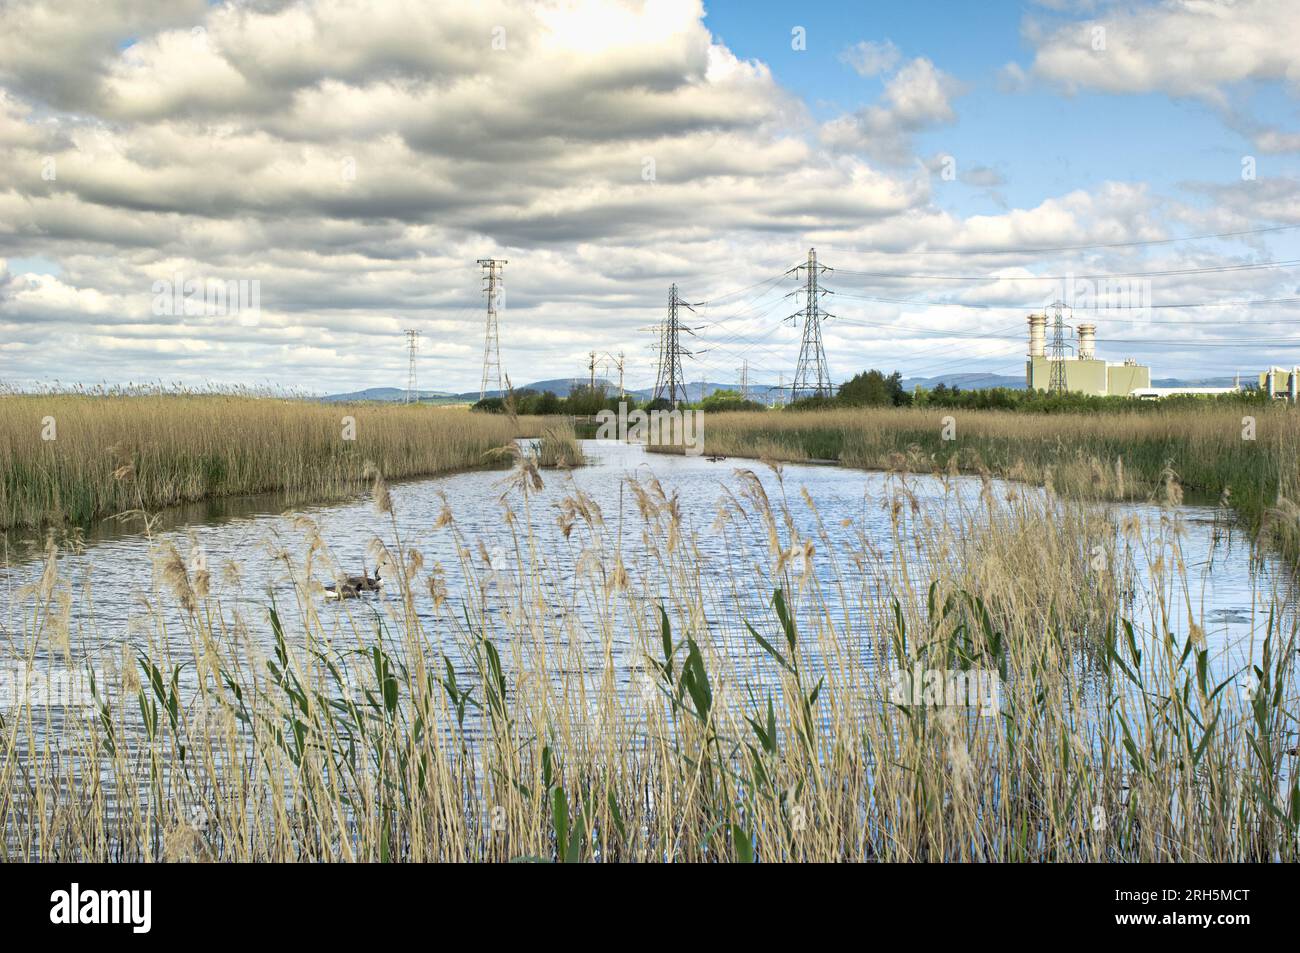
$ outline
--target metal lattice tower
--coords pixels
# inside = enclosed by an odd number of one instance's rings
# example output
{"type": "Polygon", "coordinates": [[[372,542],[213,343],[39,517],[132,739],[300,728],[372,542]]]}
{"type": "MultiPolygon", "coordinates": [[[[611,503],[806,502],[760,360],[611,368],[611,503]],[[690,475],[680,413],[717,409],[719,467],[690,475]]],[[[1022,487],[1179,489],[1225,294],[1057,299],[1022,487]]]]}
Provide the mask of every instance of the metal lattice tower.
{"type": "Polygon", "coordinates": [[[501,368],[499,348],[498,310],[501,297],[504,292],[503,266],[509,261],[494,259],[481,259],[476,261],[484,270],[484,289],[487,301],[485,340],[480,400],[485,399],[490,388],[502,392],[501,368]]]}
{"type": "Polygon", "coordinates": [[[406,403],[412,403],[418,401],[417,384],[417,364],[416,359],[421,331],[414,329],[407,329],[405,332],[408,350],[408,377],[406,397],[406,403]]]}
{"type": "Polygon", "coordinates": [[[810,247],[807,262],[792,269],[787,273],[798,277],[800,271],[805,272],[805,307],[786,318],[791,322],[803,318],[802,340],[794,378],[791,387],[791,401],[797,399],[801,391],[812,396],[825,397],[834,396],[821,335],[821,320],[835,316],[820,308],[820,297],[831,292],[819,287],[819,277],[834,270],[817,264],[816,250],[810,247]]]}
{"type": "Polygon", "coordinates": [[[740,369],[740,395],[742,400],[749,400],[748,377],[748,363],[747,359],[743,359],[740,369]]]}
{"type": "Polygon", "coordinates": [[[1065,359],[1065,326],[1063,316],[1063,303],[1059,300],[1051,305],[1054,310],[1053,323],[1053,334],[1049,352],[1050,373],[1048,392],[1055,394],[1064,394],[1067,390],[1065,359]]]}
{"type": "MultiPolygon", "coordinates": [[[[660,330],[659,364],[653,400],[666,399],[674,410],[680,405],[689,402],[680,356],[684,353],[680,345],[680,334],[682,329],[679,318],[679,306],[694,310],[691,306],[679,298],[677,285],[673,284],[670,289],[669,310],[667,318],[660,330]]],[[[687,327],[687,333],[694,333],[687,327]]]]}

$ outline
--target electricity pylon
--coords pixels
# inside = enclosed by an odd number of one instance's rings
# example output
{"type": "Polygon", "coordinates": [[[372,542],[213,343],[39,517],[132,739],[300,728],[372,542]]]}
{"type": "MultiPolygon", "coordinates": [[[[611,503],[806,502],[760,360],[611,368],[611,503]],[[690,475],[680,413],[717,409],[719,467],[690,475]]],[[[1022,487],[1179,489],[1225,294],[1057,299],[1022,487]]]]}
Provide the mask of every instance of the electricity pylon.
{"type": "Polygon", "coordinates": [[[1048,393],[1064,394],[1067,390],[1065,359],[1065,327],[1063,316],[1063,302],[1059,300],[1051,305],[1054,310],[1053,335],[1049,355],[1050,369],[1048,393]]]}
{"type": "Polygon", "coordinates": [[[739,372],[740,376],[740,396],[742,400],[748,400],[749,396],[748,385],[748,363],[747,359],[743,359],[739,372]]]}
{"type": "Polygon", "coordinates": [[[509,261],[493,259],[481,259],[476,261],[485,271],[483,277],[487,303],[484,355],[480,394],[480,400],[485,399],[491,385],[495,385],[493,389],[501,393],[501,369],[499,349],[498,308],[504,287],[503,267],[509,261]]]}
{"type": "Polygon", "coordinates": [[[691,354],[680,347],[680,332],[695,333],[689,328],[682,328],[679,318],[679,306],[694,311],[693,307],[679,298],[677,285],[673,284],[670,289],[669,310],[668,315],[660,331],[659,364],[654,395],[655,400],[666,399],[674,410],[681,404],[689,403],[681,361],[681,354],[691,354]]]}
{"type": "Polygon", "coordinates": [[[613,366],[618,372],[618,390],[620,399],[624,399],[626,395],[624,380],[625,358],[624,352],[620,350],[617,354],[611,352],[591,353],[591,359],[593,363],[599,359],[604,359],[605,375],[605,380],[608,384],[611,361],[613,366]]]}
{"type": "Polygon", "coordinates": [[[820,296],[832,293],[819,287],[819,277],[832,271],[830,267],[818,265],[815,249],[810,247],[806,263],[794,267],[787,273],[799,277],[799,272],[804,271],[805,307],[785,319],[792,323],[802,317],[803,321],[802,341],[794,378],[791,387],[791,401],[797,399],[801,391],[820,397],[832,397],[832,385],[822,340],[821,320],[835,316],[820,308],[820,296]]]}
{"type": "Polygon", "coordinates": [[[408,347],[408,378],[406,398],[407,403],[416,402],[418,398],[417,393],[417,366],[416,357],[419,339],[421,332],[415,329],[406,329],[405,333],[408,347]]]}

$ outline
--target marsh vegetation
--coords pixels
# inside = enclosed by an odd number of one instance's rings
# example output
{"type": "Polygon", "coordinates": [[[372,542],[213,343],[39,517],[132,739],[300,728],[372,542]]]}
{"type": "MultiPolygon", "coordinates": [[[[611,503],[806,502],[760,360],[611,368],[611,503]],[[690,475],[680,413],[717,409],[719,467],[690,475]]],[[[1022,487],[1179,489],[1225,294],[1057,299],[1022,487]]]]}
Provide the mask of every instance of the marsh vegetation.
{"type": "Polygon", "coordinates": [[[1295,860],[1298,849],[1296,630],[1286,587],[1260,575],[1247,639],[1231,653],[1211,637],[1193,561],[1184,559],[1185,505],[1175,477],[1143,515],[1017,483],[909,472],[904,456],[862,510],[823,522],[820,502],[777,469],[743,464],[723,480],[712,524],[684,518],[678,494],[645,469],[616,478],[635,515],[601,506],[573,475],[546,471],[525,451],[495,488],[506,558],[485,551],[479,519],[464,521],[453,494],[410,524],[383,478],[373,483],[376,560],[384,567],[385,593],[326,611],[313,571],[330,549],[317,518],[297,516],[298,548],[277,550],[287,586],[249,599],[238,566],[195,566],[174,538],[153,541],[153,585],[129,639],[82,657],[97,632],[92,599],[53,546],[26,586],[10,592],[22,624],[9,635],[10,658],[34,668],[74,658],[95,677],[86,706],[57,708],[25,702],[5,709],[0,746],[0,805],[6,859],[791,861],[1295,860]],[[890,670],[996,671],[1002,691],[997,713],[893,702],[883,690],[890,670]],[[439,538],[456,565],[430,556],[439,538]]]}
{"type": "Polygon", "coordinates": [[[552,419],[471,414],[467,410],[391,404],[331,404],[230,394],[126,393],[109,395],[51,394],[0,394],[0,527],[85,526],[94,520],[131,511],[153,511],[206,499],[273,492],[301,501],[337,500],[365,491],[367,462],[394,480],[499,464],[495,451],[519,436],[543,438],[547,463],[580,464],[570,425],[552,419]]]}

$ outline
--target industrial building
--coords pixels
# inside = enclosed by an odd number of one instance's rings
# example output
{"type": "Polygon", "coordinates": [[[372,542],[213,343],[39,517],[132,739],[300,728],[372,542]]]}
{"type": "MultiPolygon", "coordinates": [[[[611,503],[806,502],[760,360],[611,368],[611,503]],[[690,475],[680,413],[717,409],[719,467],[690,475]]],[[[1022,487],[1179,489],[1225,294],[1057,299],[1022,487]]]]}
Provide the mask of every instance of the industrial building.
{"type": "MultiPolygon", "coordinates": [[[[1128,396],[1136,390],[1151,389],[1151,369],[1130,358],[1119,364],[1098,359],[1095,353],[1096,324],[1082,323],[1076,327],[1076,352],[1073,356],[1065,355],[1060,358],[1064,364],[1065,387],[1067,391],[1098,396],[1128,396]]],[[[1030,314],[1027,319],[1029,327],[1029,351],[1026,366],[1026,386],[1032,390],[1049,390],[1053,365],[1057,359],[1046,354],[1046,332],[1048,319],[1046,314],[1030,314]]]]}
{"type": "Polygon", "coordinates": [[[1241,389],[1237,386],[1229,387],[1188,386],[1184,387],[1160,387],[1140,388],[1133,391],[1129,396],[1144,400],[1157,400],[1168,397],[1183,396],[1215,396],[1239,393],[1241,389]]]}
{"type": "Polygon", "coordinates": [[[1269,397],[1279,399],[1288,399],[1292,404],[1296,403],[1300,386],[1300,368],[1282,368],[1274,366],[1259,374],[1259,389],[1267,393],[1269,397]]]}

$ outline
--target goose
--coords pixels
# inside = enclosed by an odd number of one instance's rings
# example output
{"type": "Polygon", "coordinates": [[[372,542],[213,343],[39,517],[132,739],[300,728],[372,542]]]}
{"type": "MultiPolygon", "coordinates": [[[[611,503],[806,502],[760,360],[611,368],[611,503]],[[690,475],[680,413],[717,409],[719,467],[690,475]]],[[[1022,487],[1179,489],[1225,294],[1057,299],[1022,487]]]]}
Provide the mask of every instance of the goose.
{"type": "Polygon", "coordinates": [[[380,571],[378,566],[374,577],[368,576],[363,566],[363,574],[359,576],[348,576],[345,581],[347,586],[353,587],[359,591],[378,591],[382,586],[382,582],[380,578],[380,571]]]}
{"type": "Polygon", "coordinates": [[[353,598],[357,598],[360,591],[356,585],[346,582],[340,585],[328,585],[324,587],[324,595],[327,600],[336,600],[353,598]]]}

